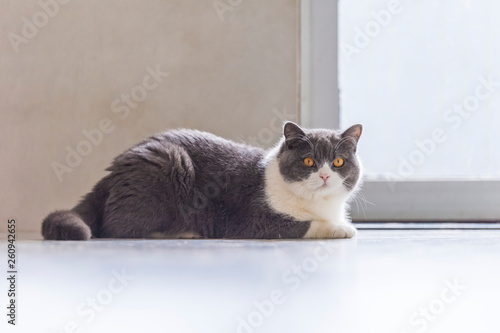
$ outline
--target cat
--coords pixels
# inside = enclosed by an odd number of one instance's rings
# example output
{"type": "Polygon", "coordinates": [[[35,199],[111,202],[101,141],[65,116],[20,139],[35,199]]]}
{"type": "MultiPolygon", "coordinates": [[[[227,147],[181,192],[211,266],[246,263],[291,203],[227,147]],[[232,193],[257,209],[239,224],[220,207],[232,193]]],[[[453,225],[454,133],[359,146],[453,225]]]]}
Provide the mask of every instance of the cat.
{"type": "Polygon", "coordinates": [[[348,216],[348,203],[360,187],[361,167],[356,152],[362,129],[361,125],[355,125],[342,132],[324,129],[304,129],[292,122],[286,122],[283,127],[283,136],[276,146],[268,150],[233,142],[205,132],[184,129],[168,131],[149,138],[116,157],[109,169],[110,173],[98,182],[91,191],[71,210],[56,211],[48,215],[42,223],[42,234],[45,240],[86,240],[93,238],[208,238],[253,239],[340,238],[351,238],[357,233],[348,216]]]}

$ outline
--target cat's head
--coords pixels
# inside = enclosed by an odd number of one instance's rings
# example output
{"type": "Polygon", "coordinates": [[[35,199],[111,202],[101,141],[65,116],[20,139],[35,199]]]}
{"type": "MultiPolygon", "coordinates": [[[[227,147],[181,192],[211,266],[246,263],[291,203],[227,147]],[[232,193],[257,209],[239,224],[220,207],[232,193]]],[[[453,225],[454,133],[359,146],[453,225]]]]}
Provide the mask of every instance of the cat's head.
{"type": "Polygon", "coordinates": [[[293,187],[294,192],[304,197],[317,196],[327,196],[341,192],[348,193],[353,191],[358,183],[361,173],[361,166],[356,154],[358,141],[362,132],[362,125],[354,125],[343,132],[323,129],[303,129],[293,122],[287,122],[284,126],[284,136],[277,156],[279,167],[279,171],[286,183],[293,187]]]}

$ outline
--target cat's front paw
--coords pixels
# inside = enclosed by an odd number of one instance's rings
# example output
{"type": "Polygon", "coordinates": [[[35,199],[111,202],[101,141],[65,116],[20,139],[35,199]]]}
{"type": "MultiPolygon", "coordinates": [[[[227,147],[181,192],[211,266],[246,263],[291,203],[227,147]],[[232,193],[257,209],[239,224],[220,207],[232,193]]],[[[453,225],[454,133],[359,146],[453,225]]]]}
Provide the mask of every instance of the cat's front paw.
{"type": "Polygon", "coordinates": [[[357,232],[356,228],[352,225],[347,223],[343,223],[343,224],[334,225],[330,224],[328,229],[325,234],[325,238],[350,238],[354,237],[357,233],[357,232]]]}
{"type": "Polygon", "coordinates": [[[304,237],[305,238],[327,239],[340,238],[351,238],[355,236],[357,232],[354,226],[348,222],[344,222],[335,224],[327,222],[312,221],[309,229],[304,237]]]}

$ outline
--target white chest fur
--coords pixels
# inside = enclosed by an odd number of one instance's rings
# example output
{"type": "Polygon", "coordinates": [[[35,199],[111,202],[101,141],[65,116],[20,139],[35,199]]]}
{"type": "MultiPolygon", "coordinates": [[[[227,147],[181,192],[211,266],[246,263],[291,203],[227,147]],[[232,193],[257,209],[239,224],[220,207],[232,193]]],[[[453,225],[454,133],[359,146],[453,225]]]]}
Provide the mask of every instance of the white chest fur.
{"type": "MultiPolygon", "coordinates": [[[[346,202],[352,193],[348,191],[342,186],[336,187],[334,191],[328,193],[309,191],[303,189],[303,184],[297,183],[289,183],[285,181],[280,173],[277,158],[271,158],[267,161],[265,174],[266,184],[266,199],[269,205],[276,211],[290,216],[300,221],[311,221],[311,226],[304,238],[337,238],[350,237],[354,236],[356,232],[354,228],[346,219],[346,202]]],[[[342,182],[335,172],[331,177],[338,177],[337,182],[342,182]]]]}

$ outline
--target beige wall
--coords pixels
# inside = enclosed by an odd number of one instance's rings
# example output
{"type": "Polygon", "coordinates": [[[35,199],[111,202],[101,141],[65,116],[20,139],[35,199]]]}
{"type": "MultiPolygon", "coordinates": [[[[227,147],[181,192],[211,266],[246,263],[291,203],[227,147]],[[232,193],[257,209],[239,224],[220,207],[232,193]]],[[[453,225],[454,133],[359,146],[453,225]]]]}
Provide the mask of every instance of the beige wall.
{"type": "Polygon", "coordinates": [[[114,0],[61,0],[57,9],[55,0],[39,1],[52,4],[43,11],[38,1],[1,1],[0,8],[0,95],[1,118],[0,127],[2,164],[0,168],[2,221],[15,216],[20,231],[38,231],[43,217],[54,208],[71,208],[103,175],[112,158],[131,145],[151,134],[171,128],[184,127],[196,128],[237,140],[269,145],[267,135],[273,133],[272,142],[279,137],[280,114],[287,113],[287,118],[298,120],[298,29],[297,0],[249,1],[221,0],[227,11],[217,14],[213,0],[114,0]],[[100,127],[102,139],[93,131],[95,144],[89,145],[83,131],[91,131],[100,127]],[[67,162],[68,148],[89,155],[67,162]],[[54,163],[65,165],[70,172],[54,172],[54,163]],[[148,73],[157,69],[168,74],[155,79],[148,73]],[[128,105],[119,100],[127,95],[136,97],[128,105]],[[39,27],[29,29],[34,20],[39,27]]]}

